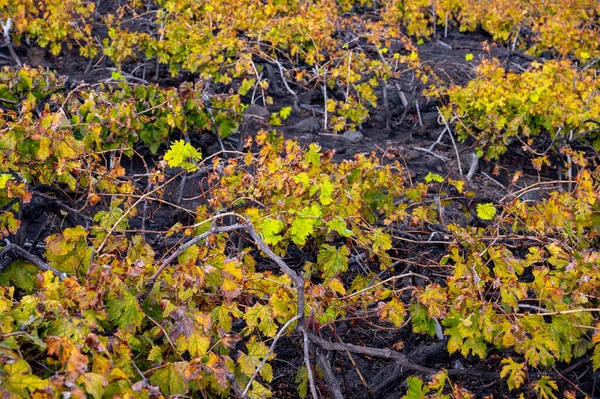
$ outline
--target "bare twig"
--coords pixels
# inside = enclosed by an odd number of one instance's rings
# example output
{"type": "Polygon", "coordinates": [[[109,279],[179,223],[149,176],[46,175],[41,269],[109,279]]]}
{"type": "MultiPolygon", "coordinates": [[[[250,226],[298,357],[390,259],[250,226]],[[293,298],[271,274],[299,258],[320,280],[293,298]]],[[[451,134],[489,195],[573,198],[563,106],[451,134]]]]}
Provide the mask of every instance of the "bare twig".
{"type": "MultiPolygon", "coordinates": [[[[143,295],[139,298],[142,302],[149,294],[154,283],[167,266],[187,249],[192,246],[204,240],[211,235],[239,230],[247,227],[243,224],[236,224],[229,226],[218,227],[213,224],[208,231],[193,238],[181,246],[168,257],[161,262],[160,265],[156,271],[148,280],[146,284],[147,288],[143,295]]],[[[230,214],[216,215],[212,220],[220,218],[232,215],[230,214]]]]}
{"type": "Polygon", "coordinates": [[[323,74],[323,78],[322,89],[324,101],[324,124],[323,126],[324,130],[328,130],[328,118],[327,103],[328,99],[327,94],[327,68],[325,68],[323,74]]]}
{"type": "Polygon", "coordinates": [[[60,280],[64,280],[68,275],[50,266],[36,256],[32,254],[15,244],[7,244],[0,252],[0,272],[10,265],[15,259],[22,259],[30,263],[42,271],[52,271],[60,280]]]}
{"type": "Polygon", "coordinates": [[[289,326],[294,322],[300,319],[301,317],[300,315],[296,315],[283,325],[274,338],[272,343],[267,353],[250,378],[244,390],[241,395],[242,397],[246,396],[250,388],[252,383],[258,374],[260,370],[264,365],[269,357],[273,352],[278,341],[281,336],[289,326]]]}
{"type": "Polygon", "coordinates": [[[170,183],[174,178],[172,178],[162,185],[155,188],[151,191],[139,197],[133,205],[129,209],[128,211],[124,212],[122,216],[117,220],[108,232],[103,240],[96,250],[99,254],[106,244],[108,239],[117,228],[122,221],[127,217],[134,208],[152,194],[158,191],[163,188],[166,184],[170,183]]]}
{"type": "Polygon", "coordinates": [[[450,128],[448,123],[438,107],[436,107],[444,125],[447,131],[455,151],[459,173],[460,177],[461,176],[463,175],[462,166],[461,164],[459,152],[454,139],[452,135],[452,132],[450,128]]]}
{"type": "Polygon", "coordinates": [[[209,235],[239,230],[243,229],[247,230],[260,250],[276,263],[281,270],[292,279],[297,288],[298,299],[297,300],[298,307],[297,312],[301,320],[304,316],[304,279],[299,275],[280,257],[274,253],[260,236],[250,221],[245,217],[234,212],[227,212],[218,214],[202,223],[212,223],[211,227],[208,231],[193,238],[181,246],[168,257],[162,261],[158,269],[148,280],[146,291],[140,296],[139,300],[142,301],[148,296],[154,283],[166,267],[182,253],[191,246],[206,239],[209,235]],[[242,223],[219,227],[214,224],[217,220],[231,217],[235,217],[242,221],[242,223]]]}
{"type": "Polygon", "coordinates": [[[303,334],[304,359],[305,366],[307,370],[307,374],[310,388],[313,399],[318,399],[317,391],[311,366],[309,356],[309,337],[307,332],[302,326],[301,330],[303,334]]]}
{"type": "Polygon", "coordinates": [[[247,399],[248,397],[249,396],[243,394],[242,390],[237,381],[234,374],[229,372],[226,374],[226,378],[229,382],[236,396],[240,398],[241,399],[247,399]]]}
{"type": "Polygon", "coordinates": [[[383,100],[385,119],[385,132],[389,133],[391,130],[391,113],[389,105],[388,93],[387,82],[385,79],[381,79],[380,84],[382,88],[383,96],[383,100]]]}
{"type": "Polygon", "coordinates": [[[449,16],[447,12],[445,15],[444,38],[445,39],[447,38],[448,28],[449,16]]]}
{"type": "Polygon", "coordinates": [[[327,341],[316,335],[307,332],[310,341],[322,348],[327,350],[344,351],[386,359],[395,360],[404,368],[413,370],[429,374],[435,374],[438,370],[422,366],[414,363],[406,356],[399,352],[392,350],[367,347],[346,343],[344,344],[327,341]]]}
{"type": "Polygon", "coordinates": [[[480,172],[481,174],[482,175],[500,187],[505,190],[507,189],[504,185],[497,180],[490,176],[486,173],[484,172],[480,172]]]}
{"type": "Polygon", "coordinates": [[[419,151],[424,152],[437,158],[445,162],[449,161],[450,159],[444,156],[438,154],[428,149],[427,149],[420,147],[413,147],[413,149],[419,151]]]}
{"type": "Polygon", "coordinates": [[[305,104],[300,104],[299,107],[300,109],[304,109],[309,111],[313,113],[313,115],[316,114],[324,115],[325,113],[325,111],[317,107],[305,104]]]}
{"type": "Polygon", "coordinates": [[[479,157],[473,152],[469,154],[471,161],[469,165],[469,170],[467,173],[466,178],[469,182],[470,181],[478,170],[479,168],[479,157]]]}
{"type": "MultiPolygon", "coordinates": [[[[413,90],[413,91],[409,100],[407,101],[402,114],[399,123],[398,121],[398,125],[401,125],[406,117],[408,113],[409,107],[412,102],[416,97],[416,93],[417,89],[416,86],[413,90]]],[[[402,93],[399,88],[399,86],[397,86],[398,89],[400,93],[402,93]]]]}
{"type": "Polygon", "coordinates": [[[438,144],[440,144],[443,137],[448,129],[446,128],[448,127],[444,127],[444,128],[440,134],[435,142],[431,144],[429,148],[427,150],[431,152],[435,147],[438,144]]]}
{"type": "Polygon", "coordinates": [[[292,95],[293,99],[293,107],[296,112],[299,112],[298,99],[298,97],[296,93],[290,87],[288,83],[285,75],[285,71],[283,67],[279,61],[275,61],[275,62],[279,69],[282,80],[287,91],[292,95]]]}
{"type": "Polygon", "coordinates": [[[334,373],[333,372],[327,355],[320,350],[317,350],[316,355],[317,363],[323,372],[325,380],[330,391],[334,399],[344,399],[340,386],[334,373]]]}
{"type": "Polygon", "coordinates": [[[41,229],[38,232],[34,238],[31,244],[30,248],[28,252],[31,253],[37,246],[37,244],[43,235],[56,217],[56,214],[52,214],[47,217],[45,222],[41,229]]]}
{"type": "Polygon", "coordinates": [[[510,197],[518,198],[522,196],[531,191],[544,189],[543,186],[556,186],[570,182],[567,180],[554,180],[552,181],[543,181],[534,183],[528,186],[514,192],[507,194],[498,201],[501,203],[505,201],[510,197]]]}
{"type": "MultiPolygon", "coordinates": [[[[369,399],[373,399],[373,395],[369,386],[353,357],[351,353],[347,351],[346,353],[350,361],[354,367],[358,376],[367,391],[369,399]]],[[[340,337],[338,335],[338,339],[342,344],[344,343],[340,337]]]]}
{"type": "Polygon", "coordinates": [[[0,19],[0,26],[2,27],[5,44],[7,46],[10,53],[14,60],[17,64],[20,69],[22,67],[22,63],[15,51],[14,46],[11,40],[10,34],[10,30],[12,26],[12,19],[8,18],[5,24],[4,19],[0,19]]]}

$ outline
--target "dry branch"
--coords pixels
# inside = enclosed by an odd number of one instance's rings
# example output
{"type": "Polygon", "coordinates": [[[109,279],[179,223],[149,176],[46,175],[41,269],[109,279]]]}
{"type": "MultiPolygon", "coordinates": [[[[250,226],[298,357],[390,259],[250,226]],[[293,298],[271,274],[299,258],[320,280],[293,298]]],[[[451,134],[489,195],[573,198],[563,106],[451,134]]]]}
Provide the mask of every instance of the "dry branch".
{"type": "Polygon", "coordinates": [[[331,393],[334,399],[344,399],[341,388],[335,375],[332,370],[327,354],[317,350],[316,354],[317,364],[323,372],[324,378],[331,393]]]}
{"type": "Polygon", "coordinates": [[[6,268],[17,259],[22,259],[30,263],[42,271],[52,271],[60,280],[64,280],[68,275],[50,266],[39,258],[20,247],[14,244],[7,244],[0,252],[0,272],[6,268]]]}
{"type": "Polygon", "coordinates": [[[346,343],[343,344],[327,341],[316,335],[307,332],[310,341],[323,349],[337,351],[344,351],[375,357],[398,361],[397,362],[404,368],[428,374],[433,374],[439,371],[437,370],[426,367],[413,363],[408,357],[401,353],[390,349],[384,349],[360,346],[352,344],[346,343]]]}
{"type": "Polygon", "coordinates": [[[261,368],[263,367],[267,360],[273,352],[278,341],[281,336],[292,323],[300,319],[300,315],[296,315],[285,323],[280,329],[274,338],[272,343],[267,353],[261,362],[258,366],[249,380],[244,390],[241,395],[242,398],[245,398],[250,388],[252,383],[258,374],[261,368]]]}

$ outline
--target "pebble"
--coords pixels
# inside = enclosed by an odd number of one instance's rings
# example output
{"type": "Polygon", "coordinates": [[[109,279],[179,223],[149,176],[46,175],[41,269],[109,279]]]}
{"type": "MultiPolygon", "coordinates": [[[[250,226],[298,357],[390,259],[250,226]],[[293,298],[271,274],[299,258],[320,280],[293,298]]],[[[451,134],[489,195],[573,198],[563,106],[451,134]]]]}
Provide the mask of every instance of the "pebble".
{"type": "Polygon", "coordinates": [[[221,151],[221,148],[219,143],[217,142],[213,144],[206,148],[206,155],[209,156],[213,155],[221,151]]]}
{"type": "Polygon", "coordinates": [[[359,143],[364,139],[364,135],[361,133],[357,131],[353,130],[347,130],[342,136],[342,140],[346,142],[351,144],[355,144],[359,143]]]}
{"type": "Polygon", "coordinates": [[[419,158],[423,156],[423,153],[415,150],[408,150],[404,152],[403,157],[406,161],[411,161],[419,158]]]}
{"type": "Polygon", "coordinates": [[[245,109],[243,113],[246,115],[259,117],[260,118],[266,121],[270,121],[270,112],[265,108],[259,105],[255,104],[251,104],[245,109]]]}
{"type": "Polygon", "coordinates": [[[426,112],[421,114],[421,117],[423,124],[428,125],[431,127],[435,127],[438,126],[438,117],[439,115],[437,111],[433,112],[426,112]]]}
{"type": "Polygon", "coordinates": [[[309,117],[299,122],[295,127],[296,131],[300,133],[315,133],[321,130],[321,126],[318,120],[313,117],[309,117]]]}

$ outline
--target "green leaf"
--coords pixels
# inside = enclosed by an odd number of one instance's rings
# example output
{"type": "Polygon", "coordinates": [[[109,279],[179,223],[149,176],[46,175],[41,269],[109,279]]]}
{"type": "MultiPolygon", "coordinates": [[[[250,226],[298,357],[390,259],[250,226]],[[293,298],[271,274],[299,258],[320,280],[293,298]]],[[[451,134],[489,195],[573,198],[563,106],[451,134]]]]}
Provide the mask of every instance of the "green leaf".
{"type": "Polygon", "coordinates": [[[426,395],[429,391],[429,389],[427,386],[423,386],[423,382],[420,378],[416,377],[409,377],[405,380],[408,385],[408,389],[406,395],[403,396],[402,399],[425,399],[426,395]]]}
{"type": "Polygon", "coordinates": [[[122,329],[126,329],[132,326],[139,328],[145,316],[141,310],[135,297],[127,292],[125,292],[122,299],[117,299],[109,300],[107,304],[109,318],[116,321],[118,328],[122,329]]]}
{"type": "Polygon", "coordinates": [[[391,236],[388,234],[383,232],[383,230],[379,228],[373,230],[370,237],[373,241],[372,247],[374,252],[378,255],[382,255],[381,251],[382,252],[391,249],[392,245],[391,236]]]}
{"type": "Polygon", "coordinates": [[[324,271],[323,278],[327,279],[338,275],[338,273],[347,271],[348,265],[349,250],[346,246],[342,246],[339,250],[332,246],[324,243],[320,248],[317,260],[320,267],[324,271]]]}
{"type": "MultiPolygon", "coordinates": [[[[252,375],[261,362],[266,356],[268,352],[268,347],[261,342],[257,342],[253,336],[246,346],[249,353],[240,355],[238,359],[238,363],[240,366],[242,372],[248,376],[252,375]]],[[[260,375],[268,381],[272,380],[272,367],[266,362],[260,370],[260,375]]]]}
{"type": "Polygon", "coordinates": [[[108,385],[108,381],[104,376],[94,373],[86,373],[78,377],[77,382],[85,386],[85,391],[89,394],[95,399],[101,399],[103,395],[104,391],[104,386],[108,385]]]}
{"type": "Polygon", "coordinates": [[[537,382],[533,384],[534,389],[540,399],[556,399],[556,397],[552,391],[558,390],[558,386],[550,377],[546,376],[542,376],[537,382]]]}
{"type": "Polygon", "coordinates": [[[290,116],[292,109],[292,107],[291,107],[287,106],[289,107],[284,107],[280,109],[279,114],[282,119],[285,120],[290,116]]]}
{"type": "Polygon", "coordinates": [[[305,154],[305,161],[313,166],[319,165],[321,160],[321,156],[320,151],[321,147],[318,145],[314,143],[310,144],[309,149],[305,154]]]}
{"type": "Polygon", "coordinates": [[[259,383],[255,380],[253,381],[252,382],[252,388],[248,393],[250,399],[260,399],[267,398],[272,396],[272,392],[259,383]]]}
{"type": "Polygon", "coordinates": [[[36,276],[38,272],[38,269],[30,264],[19,260],[12,263],[0,273],[0,285],[7,286],[13,285],[29,293],[31,292],[35,284],[36,276]]]}
{"type": "Polygon", "coordinates": [[[524,383],[526,375],[524,368],[524,363],[518,363],[513,360],[511,356],[507,359],[503,359],[501,363],[504,365],[502,368],[500,375],[501,378],[505,378],[508,376],[507,380],[507,384],[510,390],[517,389],[524,383]]]}
{"type": "Polygon", "coordinates": [[[193,358],[200,358],[204,356],[210,347],[211,341],[209,336],[205,332],[201,325],[193,320],[191,317],[184,317],[175,323],[169,334],[175,345],[180,353],[188,351],[193,358]]]}
{"type": "Polygon", "coordinates": [[[298,370],[295,377],[295,382],[298,390],[298,394],[302,399],[306,398],[308,391],[308,375],[306,367],[302,365],[298,370]]]}
{"type": "Polygon", "coordinates": [[[235,304],[229,305],[222,304],[217,306],[216,306],[211,310],[211,314],[212,320],[216,322],[219,327],[223,328],[226,332],[230,332],[232,327],[232,317],[229,315],[231,314],[235,317],[240,317],[244,314],[239,310],[235,304]]]}
{"type": "Polygon", "coordinates": [[[469,53],[465,55],[465,58],[467,62],[469,62],[473,60],[473,54],[471,53],[469,53]]]}
{"type": "Polygon", "coordinates": [[[7,184],[8,180],[13,180],[14,178],[15,177],[10,174],[0,174],[0,189],[4,189],[6,186],[6,182],[7,184]]]}
{"type": "Polygon", "coordinates": [[[325,205],[329,205],[332,201],[332,197],[331,197],[334,190],[333,184],[331,182],[328,176],[323,177],[323,181],[320,186],[321,191],[320,194],[320,200],[321,204],[325,205]]]}
{"type": "Polygon", "coordinates": [[[187,392],[188,386],[183,376],[186,368],[187,368],[187,362],[178,362],[176,363],[170,363],[163,367],[154,371],[153,375],[150,377],[150,381],[153,385],[157,385],[165,395],[183,395],[187,392]]]}
{"type": "Polygon", "coordinates": [[[342,218],[338,217],[334,217],[332,220],[327,223],[328,231],[330,232],[334,231],[344,237],[349,237],[353,235],[354,234],[352,231],[347,228],[346,222],[342,218]]]}
{"type": "Polygon", "coordinates": [[[470,350],[474,356],[476,355],[483,359],[487,356],[487,347],[484,341],[483,337],[479,336],[477,337],[471,337],[466,339],[462,345],[461,352],[464,356],[468,356],[470,350]]]}
{"type": "Polygon", "coordinates": [[[159,346],[152,346],[152,348],[149,353],[147,359],[152,362],[154,363],[158,363],[163,361],[164,359],[163,360],[162,348],[159,346]]]}
{"type": "Polygon", "coordinates": [[[5,364],[2,366],[4,373],[0,373],[0,380],[10,393],[24,397],[29,397],[28,391],[32,392],[38,389],[44,389],[48,387],[48,381],[31,374],[31,370],[29,364],[24,360],[18,360],[12,364],[5,364]]]}
{"type": "Polygon", "coordinates": [[[192,356],[196,358],[200,358],[204,356],[208,351],[210,347],[211,343],[210,337],[204,335],[202,331],[198,329],[194,329],[193,333],[187,338],[187,344],[188,350],[192,356]]]}
{"type": "Polygon", "coordinates": [[[277,219],[266,218],[261,221],[258,225],[262,233],[265,243],[271,245],[275,245],[280,242],[283,238],[279,233],[281,232],[284,226],[283,222],[277,219]]]}
{"type": "Polygon", "coordinates": [[[296,244],[302,246],[306,244],[307,239],[314,231],[315,220],[311,218],[302,217],[298,217],[293,221],[290,229],[290,233],[292,236],[292,241],[296,244]]]}
{"type": "Polygon", "coordinates": [[[111,75],[112,80],[117,81],[126,81],[126,80],[122,74],[118,71],[113,71],[111,75]]]}
{"type": "Polygon", "coordinates": [[[226,138],[227,137],[233,133],[237,132],[239,127],[238,123],[232,119],[227,118],[222,120],[219,124],[219,133],[222,138],[226,138]]]}
{"type": "Polygon", "coordinates": [[[427,176],[425,178],[425,183],[430,183],[432,182],[441,183],[445,180],[444,179],[441,175],[435,173],[429,172],[427,176]]]}
{"type": "Polygon", "coordinates": [[[200,160],[202,156],[191,144],[187,143],[183,140],[178,140],[172,144],[170,148],[165,154],[164,159],[170,167],[182,167],[188,171],[192,171],[196,169],[196,166],[193,162],[200,160]]]}
{"type": "Polygon", "coordinates": [[[253,86],[255,82],[255,79],[244,79],[238,90],[238,92],[241,96],[245,96],[253,86]]]}
{"type": "Polygon", "coordinates": [[[272,313],[269,307],[258,303],[246,310],[244,317],[249,327],[259,328],[260,331],[269,337],[274,337],[277,332],[277,327],[274,322],[272,313]]]}
{"type": "Polygon", "coordinates": [[[414,303],[410,309],[412,323],[414,332],[417,333],[426,333],[432,336],[435,334],[436,328],[435,321],[429,316],[428,311],[426,307],[419,303],[414,303]]]}
{"type": "Polygon", "coordinates": [[[476,209],[477,215],[480,219],[485,220],[491,220],[496,214],[496,209],[493,204],[494,203],[481,203],[476,205],[476,209]]]}
{"type": "Polygon", "coordinates": [[[303,184],[304,188],[308,188],[310,183],[310,179],[308,175],[304,172],[301,172],[294,176],[294,181],[295,183],[299,183],[301,182],[303,184]]]}
{"type": "Polygon", "coordinates": [[[73,228],[66,228],[62,233],[50,236],[46,238],[46,256],[51,266],[59,270],[70,274],[85,273],[89,270],[92,253],[92,247],[88,245],[87,239],[88,231],[82,226],[77,226],[73,228]]]}

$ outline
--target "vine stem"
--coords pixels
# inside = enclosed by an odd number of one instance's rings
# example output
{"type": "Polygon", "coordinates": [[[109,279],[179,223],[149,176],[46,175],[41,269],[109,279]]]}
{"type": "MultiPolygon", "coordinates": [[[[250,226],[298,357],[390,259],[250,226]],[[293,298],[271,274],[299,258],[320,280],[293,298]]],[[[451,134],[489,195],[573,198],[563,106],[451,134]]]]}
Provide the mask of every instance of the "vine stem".
{"type": "Polygon", "coordinates": [[[297,320],[298,320],[302,317],[300,315],[296,315],[283,325],[276,335],[267,353],[252,375],[247,384],[244,390],[241,394],[242,398],[246,398],[246,396],[250,388],[252,383],[257,376],[261,368],[263,367],[267,360],[273,352],[275,348],[277,342],[282,335],[289,326],[290,325],[297,320]]]}
{"type": "Polygon", "coordinates": [[[304,316],[304,279],[288,266],[284,260],[273,252],[260,236],[249,219],[235,212],[223,212],[208,219],[203,223],[212,222],[211,228],[208,231],[193,238],[181,246],[168,257],[162,261],[156,272],[152,275],[148,281],[146,291],[138,298],[142,302],[146,299],[150,292],[154,283],[167,266],[188,248],[197,243],[202,241],[211,235],[245,229],[252,237],[259,249],[275,262],[283,272],[291,278],[297,289],[298,296],[297,303],[298,307],[297,311],[301,320],[304,316]],[[242,222],[227,226],[215,226],[214,223],[218,220],[227,217],[233,217],[238,218],[242,222]]]}
{"type": "Polygon", "coordinates": [[[318,399],[314,377],[311,366],[310,362],[309,353],[309,340],[308,333],[303,326],[301,329],[303,335],[304,353],[304,360],[310,387],[313,399],[318,399]]]}
{"type": "Polygon", "coordinates": [[[136,206],[144,201],[150,196],[164,187],[169,183],[175,179],[179,175],[176,175],[168,181],[145,194],[139,197],[128,210],[124,212],[122,216],[115,222],[105,237],[100,245],[95,251],[99,254],[106,244],[109,236],[116,230],[118,226],[136,206]]]}
{"type": "Polygon", "coordinates": [[[463,172],[460,157],[456,143],[453,136],[452,137],[452,132],[448,122],[447,123],[446,119],[438,107],[436,107],[440,116],[442,121],[446,128],[446,130],[454,148],[455,153],[456,155],[459,174],[459,176],[463,176],[463,172]]]}
{"type": "Polygon", "coordinates": [[[36,256],[32,254],[15,244],[9,242],[0,252],[0,272],[10,265],[15,258],[22,259],[30,263],[42,271],[52,271],[61,281],[68,277],[68,275],[52,267],[36,256]]]}
{"type": "Polygon", "coordinates": [[[293,99],[293,107],[296,112],[299,112],[300,108],[299,109],[299,104],[298,97],[295,91],[291,89],[288,83],[285,75],[285,71],[283,67],[279,61],[275,60],[274,62],[278,67],[282,80],[287,91],[292,95],[293,99]]]}
{"type": "MultiPolygon", "coordinates": [[[[268,353],[259,366],[248,383],[241,397],[244,398],[253,380],[274,348],[277,341],[291,323],[297,320],[303,321],[304,317],[305,294],[304,289],[304,278],[289,267],[285,261],[279,256],[274,253],[260,236],[249,219],[241,215],[234,212],[226,212],[215,215],[203,223],[211,222],[211,228],[206,232],[196,236],[182,245],[169,256],[162,261],[159,267],[156,271],[149,279],[144,293],[138,299],[141,303],[147,298],[155,282],[167,266],[189,247],[208,238],[211,234],[216,234],[244,229],[250,234],[258,248],[279,266],[282,272],[289,276],[296,286],[297,292],[297,314],[282,327],[276,336],[268,353]],[[215,226],[216,221],[228,217],[235,217],[242,222],[226,226],[215,226]]],[[[310,342],[308,334],[302,322],[298,324],[297,329],[303,334],[304,344],[304,360],[307,371],[313,399],[318,399],[318,397],[309,358],[309,348],[310,342]]]]}

